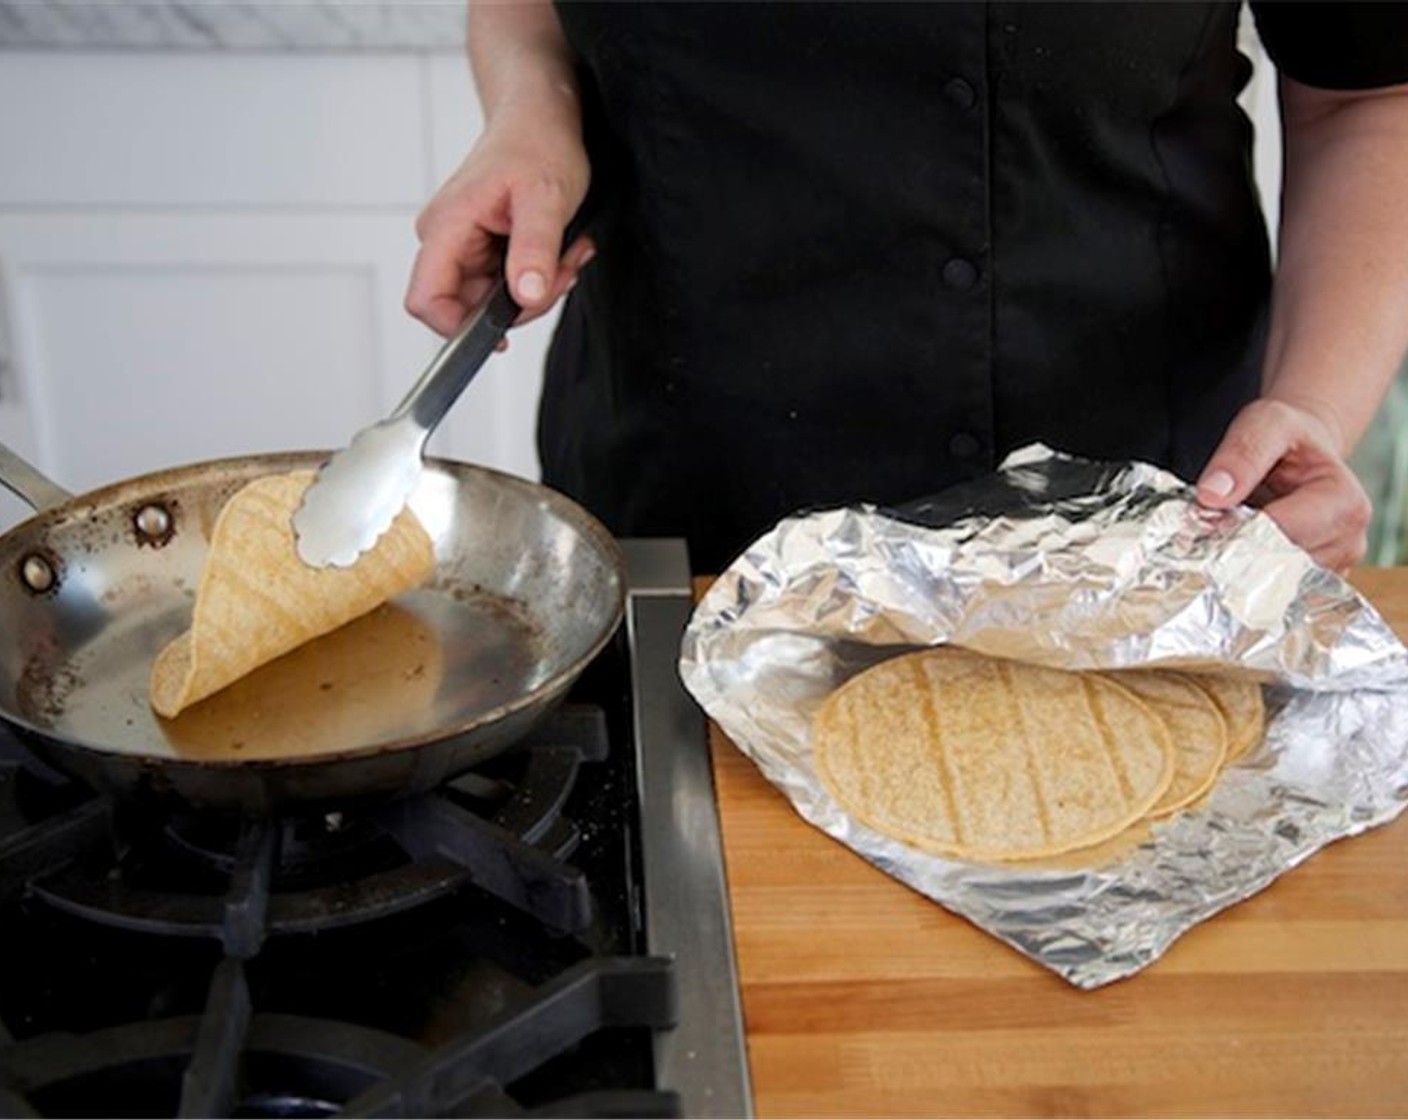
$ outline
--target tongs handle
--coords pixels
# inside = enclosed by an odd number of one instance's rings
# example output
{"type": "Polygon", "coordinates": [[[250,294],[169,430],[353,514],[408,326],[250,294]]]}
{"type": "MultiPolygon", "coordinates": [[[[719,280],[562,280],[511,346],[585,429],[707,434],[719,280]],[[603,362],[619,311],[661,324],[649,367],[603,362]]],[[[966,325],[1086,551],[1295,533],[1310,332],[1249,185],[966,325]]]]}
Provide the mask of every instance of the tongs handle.
{"type": "MultiPolygon", "coordinates": [[[[441,347],[423,373],[387,419],[394,421],[407,418],[429,436],[477,374],[516,320],[522,309],[510,292],[506,275],[501,275],[485,300],[460,329],[441,347]]],[[[591,189],[565,230],[562,243],[564,250],[583,232],[596,210],[597,191],[591,189]]]]}
{"type": "Polygon", "coordinates": [[[521,309],[509,292],[506,277],[499,277],[487,300],[475,311],[455,335],[445,342],[421,375],[387,419],[395,421],[408,418],[427,434],[435,428],[484,365],[519,314],[521,309]]]}

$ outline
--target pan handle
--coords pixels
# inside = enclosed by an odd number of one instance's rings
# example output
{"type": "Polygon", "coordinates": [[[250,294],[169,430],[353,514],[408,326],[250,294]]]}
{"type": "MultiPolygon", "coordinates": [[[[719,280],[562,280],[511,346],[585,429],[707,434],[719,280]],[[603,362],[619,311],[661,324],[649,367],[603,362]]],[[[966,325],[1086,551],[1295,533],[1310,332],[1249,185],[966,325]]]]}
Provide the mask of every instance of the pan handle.
{"type": "Polygon", "coordinates": [[[72,494],[52,481],[2,442],[0,442],[0,483],[38,512],[61,505],[72,499],[72,494]]]}

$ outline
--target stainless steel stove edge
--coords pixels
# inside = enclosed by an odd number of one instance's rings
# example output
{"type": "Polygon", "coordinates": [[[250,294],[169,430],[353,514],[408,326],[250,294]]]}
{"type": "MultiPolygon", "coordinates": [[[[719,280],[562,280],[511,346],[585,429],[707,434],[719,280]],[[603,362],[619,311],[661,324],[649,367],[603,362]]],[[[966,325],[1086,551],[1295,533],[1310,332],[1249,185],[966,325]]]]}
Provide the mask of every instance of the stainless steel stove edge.
{"type": "Polygon", "coordinates": [[[659,1086],[678,1093],[686,1117],[751,1117],[752,1104],[723,855],[704,716],[677,676],[680,641],[694,605],[685,543],[676,539],[622,540],[627,561],[629,598],[626,623],[631,650],[632,700],[641,808],[646,934],[649,952],[674,958],[680,1010],[678,1026],[657,1036],[655,1056],[659,1086]]]}

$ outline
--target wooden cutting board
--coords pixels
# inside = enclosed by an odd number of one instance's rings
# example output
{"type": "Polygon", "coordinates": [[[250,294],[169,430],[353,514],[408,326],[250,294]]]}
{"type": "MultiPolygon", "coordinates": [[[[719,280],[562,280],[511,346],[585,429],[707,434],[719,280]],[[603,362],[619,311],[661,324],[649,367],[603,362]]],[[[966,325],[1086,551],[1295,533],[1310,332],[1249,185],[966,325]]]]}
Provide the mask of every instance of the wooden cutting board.
{"type": "MultiPolygon", "coordinates": [[[[1323,850],[1260,894],[1193,928],[1143,973],[1092,992],[1082,992],[890,878],[803,821],[716,728],[710,728],[756,1109],[759,1116],[1408,1116],[1408,817],[1323,850]]],[[[1402,636],[1408,639],[1408,569],[1362,570],[1353,580],[1402,636]]]]}

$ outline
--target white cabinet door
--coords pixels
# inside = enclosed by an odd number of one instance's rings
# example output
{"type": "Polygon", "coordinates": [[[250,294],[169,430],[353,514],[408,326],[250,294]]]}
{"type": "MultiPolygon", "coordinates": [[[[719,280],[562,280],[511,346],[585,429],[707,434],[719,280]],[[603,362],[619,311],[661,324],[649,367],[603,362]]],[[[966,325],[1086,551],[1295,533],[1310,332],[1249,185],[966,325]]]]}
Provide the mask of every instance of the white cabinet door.
{"type": "Polygon", "coordinates": [[[78,490],[181,462],[279,449],[332,447],[391,407],[434,350],[436,340],[401,311],[401,295],[412,251],[404,215],[111,214],[85,213],[0,215],[0,284],[10,357],[0,395],[6,407],[6,435],[63,485],[78,490]]]}
{"type": "Polygon", "coordinates": [[[91,208],[296,208],[315,211],[345,207],[414,209],[423,201],[427,163],[424,129],[424,59],[408,53],[326,55],[229,52],[36,52],[5,52],[0,75],[0,206],[91,208]]]}

